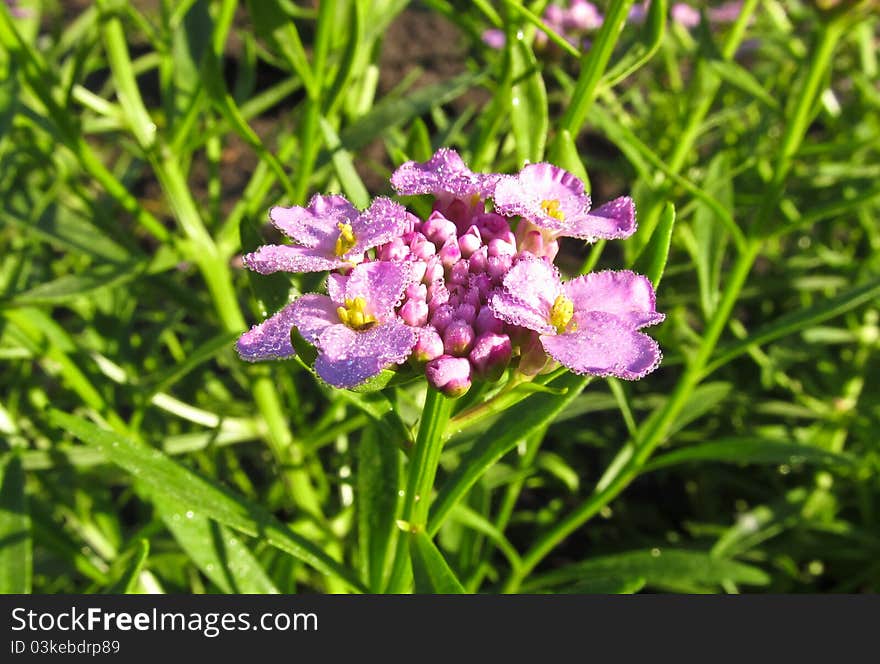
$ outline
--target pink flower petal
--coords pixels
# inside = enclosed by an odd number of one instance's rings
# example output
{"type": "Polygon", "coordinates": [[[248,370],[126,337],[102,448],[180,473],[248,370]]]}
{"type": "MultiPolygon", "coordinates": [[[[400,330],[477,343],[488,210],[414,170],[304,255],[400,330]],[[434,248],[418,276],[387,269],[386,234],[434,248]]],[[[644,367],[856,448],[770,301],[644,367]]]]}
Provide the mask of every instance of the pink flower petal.
{"type": "Polygon", "coordinates": [[[476,195],[482,197],[491,196],[498,176],[491,174],[476,174],[469,170],[456,151],[448,148],[441,148],[426,162],[421,163],[410,161],[400,166],[391,176],[391,183],[400,195],[437,194],[446,193],[461,199],[466,199],[476,195]]]}
{"type": "Polygon", "coordinates": [[[339,318],[336,312],[336,304],[327,296],[315,294],[308,294],[300,297],[289,306],[291,310],[290,319],[291,324],[296,327],[303,338],[313,345],[323,332],[330,326],[340,324],[339,318]]]}
{"type": "Polygon", "coordinates": [[[341,195],[324,196],[315,194],[310,201],[308,207],[295,206],[289,208],[278,206],[271,208],[269,215],[271,220],[280,230],[303,246],[315,248],[320,247],[331,251],[338,236],[337,223],[351,223],[360,213],[341,195]]]}
{"type": "Polygon", "coordinates": [[[401,205],[387,198],[379,198],[375,199],[369,208],[358,216],[352,223],[352,228],[356,242],[350,253],[358,254],[399,237],[412,228],[413,222],[413,216],[401,205]]]}
{"type": "Polygon", "coordinates": [[[521,257],[505,276],[503,280],[503,285],[506,291],[516,299],[542,315],[546,320],[558,295],[563,292],[559,274],[555,266],[544,260],[526,254],[521,257]]]}
{"type": "Polygon", "coordinates": [[[527,165],[515,176],[502,177],[495,186],[494,199],[496,212],[509,216],[520,216],[540,226],[560,231],[562,235],[567,235],[565,231],[572,222],[586,214],[590,206],[590,197],[585,193],[583,182],[570,173],[549,163],[537,163],[527,165]],[[561,219],[548,212],[544,202],[553,202],[561,219]]]}
{"type": "Polygon", "coordinates": [[[311,248],[292,245],[264,245],[252,253],[248,254],[243,257],[244,264],[249,268],[262,274],[269,274],[280,271],[289,272],[314,272],[331,270],[350,264],[340,259],[332,259],[316,254],[315,249],[311,248]]]}
{"type": "Polygon", "coordinates": [[[570,219],[563,226],[564,230],[561,235],[589,240],[601,239],[621,239],[631,236],[636,230],[636,222],[635,209],[632,199],[626,195],[613,200],[590,212],[570,219]]]}
{"type": "Polygon", "coordinates": [[[249,331],[241,335],[236,344],[236,349],[243,360],[252,362],[265,360],[290,358],[296,354],[289,337],[293,326],[294,302],[261,323],[252,327],[249,331]]]}
{"type": "Polygon", "coordinates": [[[546,312],[539,311],[507,292],[495,292],[489,300],[489,307],[494,317],[508,323],[540,332],[550,334],[555,333],[555,328],[549,324],[546,312]]]}
{"type": "Polygon", "coordinates": [[[628,380],[639,379],[654,370],[658,366],[662,356],[658,344],[649,336],[631,329],[628,324],[611,314],[600,312],[591,312],[578,317],[579,326],[577,331],[560,335],[541,335],[541,342],[548,354],[575,373],[602,376],[613,376],[628,380]]]}
{"type": "Polygon", "coordinates": [[[362,263],[353,269],[346,284],[345,299],[353,299],[360,296],[364,298],[371,314],[381,320],[391,314],[394,308],[400,304],[405,289],[412,280],[412,265],[407,262],[391,262],[378,261],[369,263],[362,263]]]}
{"type": "Polygon", "coordinates": [[[646,277],[627,270],[619,271],[608,271],[589,273],[570,281],[563,285],[566,296],[573,301],[575,312],[585,312],[599,311],[613,314],[632,327],[637,328],[658,323],[665,319],[665,315],[656,311],[654,288],[646,277]]]}
{"type": "Polygon", "coordinates": [[[342,325],[334,325],[327,328],[316,343],[321,351],[315,363],[315,370],[321,378],[331,385],[342,388],[354,387],[380,372],[383,368],[406,361],[418,337],[415,331],[398,320],[393,320],[365,331],[357,332],[342,325]]]}

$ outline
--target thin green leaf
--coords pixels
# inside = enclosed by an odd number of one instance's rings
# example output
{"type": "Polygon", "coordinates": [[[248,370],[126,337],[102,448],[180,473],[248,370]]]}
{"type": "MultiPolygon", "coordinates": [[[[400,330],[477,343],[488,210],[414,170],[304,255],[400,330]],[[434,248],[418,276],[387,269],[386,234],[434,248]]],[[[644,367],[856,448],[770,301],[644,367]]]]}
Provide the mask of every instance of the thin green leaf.
{"type": "Polygon", "coordinates": [[[136,593],[140,574],[148,558],[150,548],[148,539],[140,539],[132,550],[121,558],[114,566],[121,568],[115,581],[104,592],[110,594],[131,594],[136,593]]]}
{"type": "Polygon", "coordinates": [[[462,594],[466,592],[463,586],[449,566],[443,556],[425,532],[419,532],[409,534],[415,589],[417,593],[434,594],[462,594]]]}
{"type": "Polygon", "coordinates": [[[659,286],[667,263],[676,216],[675,206],[670,202],[666,202],[660,220],[654,230],[648,243],[642,250],[633,264],[633,271],[645,275],[652,283],[655,289],[659,286]]]}
{"type": "Polygon", "coordinates": [[[393,550],[392,541],[397,531],[394,524],[394,517],[397,512],[398,495],[399,453],[396,446],[379,434],[378,430],[371,426],[364,429],[358,444],[357,497],[358,537],[363,574],[371,591],[380,592],[384,587],[389,552],[393,550]]]}
{"type": "Polygon", "coordinates": [[[515,138],[516,152],[519,163],[537,162],[543,159],[549,121],[546,89],[536,58],[529,45],[523,39],[514,39],[510,45],[511,62],[513,81],[510,97],[511,124],[515,138]]]}
{"type": "Polygon", "coordinates": [[[50,413],[50,422],[72,434],[84,442],[101,450],[109,460],[127,471],[155,491],[163,491],[194,511],[248,535],[262,537],[266,542],[308,564],[323,573],[343,581],[353,590],[364,591],[364,587],[349,570],[338,563],[312,543],[283,525],[264,509],[212,483],[173,461],[160,451],[143,444],[101,429],[82,419],[53,409],[50,413]]]}
{"type": "Polygon", "coordinates": [[[32,565],[32,556],[31,525],[25,493],[25,477],[21,460],[17,454],[6,454],[0,461],[0,594],[31,593],[32,565]]]}

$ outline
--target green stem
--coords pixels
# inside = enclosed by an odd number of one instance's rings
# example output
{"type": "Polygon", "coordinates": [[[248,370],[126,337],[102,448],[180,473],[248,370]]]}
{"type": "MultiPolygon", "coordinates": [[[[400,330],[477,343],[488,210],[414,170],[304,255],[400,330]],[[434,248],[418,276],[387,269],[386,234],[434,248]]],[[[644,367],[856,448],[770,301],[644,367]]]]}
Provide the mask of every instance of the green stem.
{"type": "Polygon", "coordinates": [[[585,120],[590,107],[595,99],[598,85],[607,66],[623,26],[628,16],[633,0],[618,0],[611,3],[596,39],[591,47],[584,55],[582,61],[582,70],[573,93],[572,100],[560,123],[560,129],[569,131],[573,137],[577,136],[585,120]]]}
{"type": "MultiPolygon", "coordinates": [[[[426,530],[431,495],[442,449],[445,431],[454,402],[430,386],[427,392],[418,434],[410,463],[401,517],[407,528],[414,532],[426,530]]],[[[407,581],[408,537],[399,537],[397,544],[392,571],[388,584],[388,593],[397,593],[402,592],[407,581]]]]}

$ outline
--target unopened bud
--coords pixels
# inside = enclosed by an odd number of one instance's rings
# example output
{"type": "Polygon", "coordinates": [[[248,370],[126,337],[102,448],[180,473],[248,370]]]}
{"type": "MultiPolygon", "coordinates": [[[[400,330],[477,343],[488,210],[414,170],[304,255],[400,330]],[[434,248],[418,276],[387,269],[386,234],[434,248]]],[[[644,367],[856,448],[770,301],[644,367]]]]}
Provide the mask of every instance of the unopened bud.
{"type": "Polygon", "coordinates": [[[457,241],[453,238],[450,238],[441,248],[438,254],[441,264],[446,268],[450,268],[461,259],[461,253],[459,249],[457,241]]]}
{"type": "Polygon", "coordinates": [[[506,335],[502,334],[486,333],[478,337],[469,355],[474,374],[479,378],[493,382],[498,380],[507,368],[511,359],[512,349],[510,338],[506,335]]]}
{"type": "Polygon", "coordinates": [[[478,311],[474,323],[474,327],[477,333],[481,335],[488,333],[501,333],[504,328],[504,322],[496,317],[488,306],[484,306],[478,311]]]}
{"type": "Polygon", "coordinates": [[[456,318],[448,324],[442,333],[445,352],[450,355],[463,356],[469,352],[473,344],[475,336],[475,332],[470,324],[463,320],[456,318]]]}
{"type": "Polygon", "coordinates": [[[467,358],[451,357],[446,354],[428,362],[425,368],[426,377],[430,385],[449,397],[456,398],[465,394],[471,386],[471,366],[467,358]]]}
{"type": "Polygon", "coordinates": [[[437,330],[431,326],[419,328],[417,341],[412,352],[412,358],[419,362],[427,362],[439,357],[443,354],[443,342],[437,330]]]}
{"type": "Polygon", "coordinates": [[[434,211],[422,224],[422,234],[438,247],[442,246],[450,239],[455,237],[457,230],[455,223],[446,218],[441,212],[434,211]]]}
{"type": "Polygon", "coordinates": [[[429,313],[429,309],[428,305],[424,299],[419,299],[409,298],[400,309],[399,314],[405,323],[413,327],[420,327],[427,323],[429,313]]]}
{"type": "Polygon", "coordinates": [[[473,253],[479,249],[482,244],[482,240],[478,227],[471,225],[464,235],[460,236],[458,241],[461,254],[465,258],[469,258],[473,253]]]}

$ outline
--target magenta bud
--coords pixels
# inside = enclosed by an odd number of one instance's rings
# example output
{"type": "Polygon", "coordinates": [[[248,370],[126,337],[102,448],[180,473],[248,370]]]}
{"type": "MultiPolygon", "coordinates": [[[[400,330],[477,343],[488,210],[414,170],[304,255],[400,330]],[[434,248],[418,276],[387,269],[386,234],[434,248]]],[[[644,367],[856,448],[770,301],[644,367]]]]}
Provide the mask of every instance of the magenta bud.
{"type": "Polygon", "coordinates": [[[412,267],[411,270],[412,270],[411,274],[414,281],[420,282],[424,280],[428,266],[427,263],[421,260],[411,262],[412,267]]]}
{"type": "Polygon", "coordinates": [[[487,272],[493,282],[500,283],[503,278],[509,271],[513,262],[513,257],[506,255],[504,256],[493,256],[488,259],[488,267],[487,272]]]}
{"type": "Polygon", "coordinates": [[[520,372],[526,375],[533,376],[539,374],[547,365],[549,358],[544,349],[537,334],[532,331],[526,342],[521,344],[521,354],[518,368],[520,372]]]}
{"type": "Polygon", "coordinates": [[[441,263],[444,267],[449,268],[454,264],[461,259],[461,253],[459,249],[457,241],[453,238],[450,238],[441,248],[438,254],[441,263]]]}
{"type": "Polygon", "coordinates": [[[493,287],[491,277],[485,273],[473,275],[469,283],[470,287],[477,292],[478,302],[487,298],[493,287]]]}
{"type": "Polygon", "coordinates": [[[426,299],[429,305],[430,311],[433,313],[438,307],[448,304],[450,295],[448,288],[440,281],[432,283],[427,289],[426,299]]]}
{"type": "Polygon", "coordinates": [[[444,269],[438,258],[432,257],[426,261],[426,269],[423,281],[428,284],[441,280],[444,276],[444,269]]]}
{"type": "Polygon", "coordinates": [[[424,299],[408,299],[399,311],[399,315],[406,324],[415,327],[420,327],[427,323],[429,312],[429,308],[424,299]]]}
{"type": "Polygon", "coordinates": [[[489,265],[488,252],[488,248],[483,245],[480,249],[472,254],[469,259],[469,265],[471,273],[474,274],[482,273],[487,271],[489,265]]]}
{"type": "Polygon", "coordinates": [[[474,342],[475,334],[473,329],[470,324],[463,320],[457,318],[448,324],[442,334],[445,352],[450,355],[463,356],[469,352],[474,342]]]}
{"type": "Polygon", "coordinates": [[[456,317],[459,319],[464,321],[470,325],[475,321],[477,310],[477,308],[474,304],[465,302],[459,305],[456,309],[456,317]]]}
{"type": "Polygon", "coordinates": [[[490,241],[488,245],[488,253],[489,257],[505,256],[507,255],[514,256],[516,253],[516,248],[514,244],[498,238],[495,238],[490,241]]]}
{"type": "Polygon", "coordinates": [[[450,239],[455,237],[457,230],[455,223],[451,221],[438,211],[434,211],[422,224],[422,232],[425,237],[437,246],[442,246],[450,239]]]}
{"type": "Polygon", "coordinates": [[[487,243],[493,239],[500,239],[514,244],[514,236],[507,221],[504,217],[493,213],[480,215],[476,220],[476,224],[480,231],[484,242],[487,243]]]}
{"type": "Polygon", "coordinates": [[[478,312],[474,323],[474,327],[477,333],[481,335],[488,333],[494,333],[499,334],[503,331],[504,327],[503,321],[495,317],[489,306],[483,306],[478,312]]]}
{"type": "Polygon", "coordinates": [[[454,308],[448,303],[437,306],[430,318],[430,322],[441,335],[454,318],[454,308]]]}
{"type": "Polygon", "coordinates": [[[464,258],[469,258],[471,254],[478,250],[482,244],[482,238],[478,229],[475,225],[471,225],[464,235],[460,236],[458,241],[461,253],[464,258]]]}
{"type": "Polygon", "coordinates": [[[482,301],[480,290],[471,283],[461,296],[461,305],[467,304],[479,308],[482,301]]]}
{"type": "Polygon", "coordinates": [[[417,341],[412,352],[412,358],[417,361],[422,362],[427,362],[436,358],[443,354],[443,343],[438,331],[431,326],[419,328],[417,341]]]}
{"type": "Polygon", "coordinates": [[[436,254],[436,246],[423,235],[419,233],[414,235],[413,239],[409,242],[410,250],[415,257],[423,261],[428,259],[436,254]]]}
{"type": "Polygon", "coordinates": [[[411,284],[406,288],[405,293],[408,298],[426,300],[428,289],[426,285],[421,283],[416,282],[411,284]]]}
{"type": "Polygon", "coordinates": [[[478,378],[494,382],[500,378],[510,363],[512,348],[510,338],[504,334],[486,333],[477,338],[472,349],[469,354],[469,359],[472,365],[473,371],[478,378]]]}
{"type": "Polygon", "coordinates": [[[409,255],[410,251],[402,239],[398,237],[381,246],[377,250],[377,259],[384,261],[402,261],[409,255]]]}
{"type": "Polygon", "coordinates": [[[451,357],[447,355],[443,355],[428,362],[425,368],[425,372],[428,383],[448,397],[455,398],[462,396],[468,391],[471,385],[471,364],[466,358],[451,357]]]}
{"type": "Polygon", "coordinates": [[[450,275],[447,281],[451,284],[463,285],[467,284],[470,278],[469,263],[468,259],[460,259],[451,266],[450,275]]]}
{"type": "Polygon", "coordinates": [[[519,245],[520,251],[528,252],[538,257],[542,257],[544,254],[544,239],[540,231],[536,230],[528,230],[520,240],[519,245]]]}

